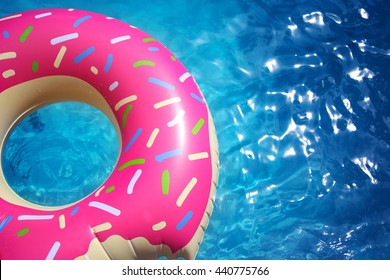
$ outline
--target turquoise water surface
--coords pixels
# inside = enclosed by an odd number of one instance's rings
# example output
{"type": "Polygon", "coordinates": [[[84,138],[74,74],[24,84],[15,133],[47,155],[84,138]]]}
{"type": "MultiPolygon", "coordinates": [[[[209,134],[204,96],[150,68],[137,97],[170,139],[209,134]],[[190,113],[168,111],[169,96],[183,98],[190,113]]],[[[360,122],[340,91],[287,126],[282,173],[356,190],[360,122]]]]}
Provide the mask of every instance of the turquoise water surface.
{"type": "Polygon", "coordinates": [[[390,259],[390,106],[390,42],[389,5],[387,0],[324,1],[282,0],[260,1],[245,0],[185,1],[174,0],[164,1],[27,1],[1,1],[0,15],[31,9],[50,7],[70,7],[103,13],[135,25],[153,36],[169,48],[186,66],[195,78],[204,94],[214,118],[220,149],[220,174],[215,208],[197,259],[390,259]]]}
{"type": "Polygon", "coordinates": [[[109,120],[101,111],[87,104],[76,102],[63,102],[45,106],[29,115],[20,122],[9,136],[4,149],[2,160],[2,167],[7,181],[14,191],[25,200],[41,205],[50,206],[60,206],[75,202],[90,194],[101,185],[112,171],[118,157],[118,141],[115,129],[109,120]]]}

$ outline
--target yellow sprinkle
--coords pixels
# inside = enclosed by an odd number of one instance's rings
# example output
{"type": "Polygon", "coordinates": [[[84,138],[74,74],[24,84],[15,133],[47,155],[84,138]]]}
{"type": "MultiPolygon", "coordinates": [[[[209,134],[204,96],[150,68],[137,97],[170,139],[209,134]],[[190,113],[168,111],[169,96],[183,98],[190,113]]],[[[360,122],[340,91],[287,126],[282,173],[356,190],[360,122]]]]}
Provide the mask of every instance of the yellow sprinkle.
{"type": "Polygon", "coordinates": [[[155,128],[152,133],[146,145],[148,148],[152,147],[153,144],[160,130],[157,128],[155,128]]]}
{"type": "Polygon", "coordinates": [[[93,232],[96,233],[108,230],[112,228],[112,227],[111,223],[107,222],[96,226],[92,228],[93,232]]]}
{"type": "Polygon", "coordinates": [[[192,161],[195,160],[204,159],[209,157],[208,153],[206,152],[200,152],[202,153],[197,153],[188,155],[188,159],[192,161]]]}
{"type": "Polygon", "coordinates": [[[94,66],[91,67],[91,72],[96,75],[98,74],[98,69],[94,66]]]}
{"type": "Polygon", "coordinates": [[[16,52],[8,52],[6,53],[0,53],[0,60],[2,60],[16,58],[17,55],[16,52]]]}
{"type": "Polygon", "coordinates": [[[193,177],[182,192],[177,200],[176,205],[179,207],[181,207],[187,197],[192,190],[195,185],[196,185],[197,181],[198,180],[194,177],[193,177]]]}
{"type": "Polygon", "coordinates": [[[3,21],[15,18],[21,17],[23,15],[21,14],[16,14],[18,15],[13,15],[8,17],[2,18],[0,18],[0,21],[3,21]]]}
{"type": "Polygon", "coordinates": [[[67,49],[65,46],[62,46],[55,60],[54,64],[55,68],[59,68],[63,58],[67,49]]]}
{"type": "Polygon", "coordinates": [[[106,187],[104,186],[100,187],[95,193],[95,197],[98,197],[99,196],[101,191],[106,187]]]}
{"type": "Polygon", "coordinates": [[[14,70],[12,69],[5,71],[2,73],[3,78],[7,79],[8,78],[14,76],[16,74],[14,70]]]}
{"type": "Polygon", "coordinates": [[[59,218],[59,223],[60,229],[64,229],[66,226],[65,216],[64,215],[60,215],[59,218]]]}
{"type": "Polygon", "coordinates": [[[124,105],[130,102],[137,100],[137,96],[136,95],[133,95],[129,96],[125,98],[118,102],[115,106],[115,110],[117,111],[124,105]]]}
{"type": "Polygon", "coordinates": [[[177,103],[181,101],[181,98],[179,97],[176,97],[168,99],[162,101],[155,104],[154,103],[154,108],[157,109],[158,109],[165,106],[172,104],[177,103]]]}
{"type": "Polygon", "coordinates": [[[152,226],[153,231],[158,231],[164,229],[166,226],[166,222],[164,221],[162,221],[152,226]]]}

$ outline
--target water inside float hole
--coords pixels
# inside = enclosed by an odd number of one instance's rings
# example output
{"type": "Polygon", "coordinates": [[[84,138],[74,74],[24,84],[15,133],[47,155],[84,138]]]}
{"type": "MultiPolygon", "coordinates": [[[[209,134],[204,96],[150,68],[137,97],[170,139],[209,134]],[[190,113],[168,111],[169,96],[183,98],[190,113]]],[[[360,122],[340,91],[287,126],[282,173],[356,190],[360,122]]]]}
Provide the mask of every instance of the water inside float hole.
{"type": "Polygon", "coordinates": [[[99,187],[106,179],[112,171],[116,163],[118,152],[118,141],[115,128],[105,114],[93,106],[78,102],[62,102],[45,106],[27,115],[13,129],[8,137],[2,153],[2,167],[7,183],[21,198],[33,203],[46,206],[61,206],[75,202],[87,196],[99,187]]]}

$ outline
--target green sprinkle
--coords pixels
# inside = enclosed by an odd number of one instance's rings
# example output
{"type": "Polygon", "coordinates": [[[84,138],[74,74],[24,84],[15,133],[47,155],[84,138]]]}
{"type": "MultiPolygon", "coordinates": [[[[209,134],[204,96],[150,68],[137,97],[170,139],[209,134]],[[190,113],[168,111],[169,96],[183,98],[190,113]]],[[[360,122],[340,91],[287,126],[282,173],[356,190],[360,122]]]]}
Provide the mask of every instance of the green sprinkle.
{"type": "Polygon", "coordinates": [[[109,193],[115,190],[115,186],[109,186],[111,187],[107,188],[105,192],[108,193],[109,193]]]}
{"type": "Polygon", "coordinates": [[[125,128],[128,115],[131,110],[133,106],[132,104],[129,104],[127,107],[122,120],[122,129],[124,129],[125,128]]]}
{"type": "Polygon", "coordinates": [[[155,63],[153,61],[147,60],[140,60],[136,62],[133,65],[134,69],[135,68],[142,66],[155,66],[155,63]]]}
{"type": "Polygon", "coordinates": [[[156,39],[154,38],[145,38],[144,37],[143,42],[148,43],[146,42],[156,41],[156,39]]]}
{"type": "Polygon", "coordinates": [[[38,71],[38,67],[39,65],[37,61],[33,61],[32,66],[32,70],[33,72],[37,72],[38,71]]]}
{"type": "Polygon", "coordinates": [[[21,36],[20,37],[20,42],[23,43],[24,43],[29,35],[33,29],[33,27],[32,26],[28,26],[21,36]]]}
{"type": "Polygon", "coordinates": [[[29,231],[29,229],[27,228],[25,228],[21,230],[17,233],[18,238],[19,237],[20,237],[28,233],[29,231]]]}
{"type": "Polygon", "coordinates": [[[172,55],[171,58],[172,61],[176,61],[176,57],[172,55]]]}
{"type": "Polygon", "coordinates": [[[200,118],[199,120],[194,127],[193,126],[192,133],[193,135],[197,135],[200,130],[204,124],[204,122],[205,122],[203,118],[200,118]]]}
{"type": "Polygon", "coordinates": [[[162,193],[166,195],[167,194],[169,193],[170,175],[168,170],[164,170],[162,174],[162,193]]]}
{"type": "Polygon", "coordinates": [[[118,168],[118,171],[120,171],[130,166],[138,164],[145,164],[145,159],[141,158],[137,159],[135,159],[127,162],[122,165],[118,168]]]}

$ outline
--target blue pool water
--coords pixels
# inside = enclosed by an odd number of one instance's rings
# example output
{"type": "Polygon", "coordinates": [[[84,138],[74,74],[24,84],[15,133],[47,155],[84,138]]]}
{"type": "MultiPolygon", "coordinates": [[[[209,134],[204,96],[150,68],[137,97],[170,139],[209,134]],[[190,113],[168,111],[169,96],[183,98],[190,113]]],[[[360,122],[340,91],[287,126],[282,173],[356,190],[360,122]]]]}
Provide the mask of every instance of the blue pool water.
{"type": "Polygon", "coordinates": [[[67,0],[57,1],[24,0],[1,3],[0,15],[28,9],[67,6],[104,13],[135,25],[152,35],[167,46],[189,69],[197,81],[207,100],[214,119],[220,147],[220,175],[215,208],[197,259],[390,259],[390,161],[389,157],[390,131],[390,25],[388,19],[390,8],[387,0],[306,1],[300,0],[283,1],[219,0],[179,1],[135,1],[117,0],[97,2],[67,0]]]}
{"type": "Polygon", "coordinates": [[[2,166],[5,177],[11,188],[24,199],[39,205],[52,206],[60,206],[75,202],[90,194],[102,184],[113,170],[119,151],[117,134],[110,120],[99,110],[87,104],[76,102],[63,102],[45,106],[25,117],[16,127],[9,136],[3,151],[2,166]]]}

